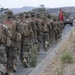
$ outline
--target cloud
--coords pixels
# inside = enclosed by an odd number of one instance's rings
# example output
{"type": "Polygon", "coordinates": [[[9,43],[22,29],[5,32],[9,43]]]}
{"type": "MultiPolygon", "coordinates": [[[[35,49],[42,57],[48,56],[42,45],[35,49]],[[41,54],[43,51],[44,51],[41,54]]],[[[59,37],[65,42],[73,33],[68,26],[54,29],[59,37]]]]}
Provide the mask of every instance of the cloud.
{"type": "Polygon", "coordinates": [[[1,4],[0,2],[1,7],[10,8],[17,8],[25,6],[37,6],[37,7],[42,4],[43,4],[47,7],[53,8],[56,7],[69,6],[74,6],[75,4],[74,5],[75,1],[75,0],[0,0],[1,4]]]}

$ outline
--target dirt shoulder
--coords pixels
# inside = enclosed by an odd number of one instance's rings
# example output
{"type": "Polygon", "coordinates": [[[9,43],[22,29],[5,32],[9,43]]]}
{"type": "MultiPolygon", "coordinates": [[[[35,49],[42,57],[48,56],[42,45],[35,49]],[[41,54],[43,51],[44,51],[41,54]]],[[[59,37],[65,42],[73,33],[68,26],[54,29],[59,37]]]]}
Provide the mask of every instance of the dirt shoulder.
{"type": "Polygon", "coordinates": [[[56,54],[54,58],[55,59],[53,59],[47,64],[46,68],[42,71],[40,75],[75,75],[75,29],[73,29],[73,30],[67,39],[67,41],[65,41],[65,42],[59,49],[57,53],[56,51],[56,54]],[[64,52],[65,53],[66,52],[69,52],[72,56],[73,58],[72,63],[62,63],[61,58],[64,52]]]}

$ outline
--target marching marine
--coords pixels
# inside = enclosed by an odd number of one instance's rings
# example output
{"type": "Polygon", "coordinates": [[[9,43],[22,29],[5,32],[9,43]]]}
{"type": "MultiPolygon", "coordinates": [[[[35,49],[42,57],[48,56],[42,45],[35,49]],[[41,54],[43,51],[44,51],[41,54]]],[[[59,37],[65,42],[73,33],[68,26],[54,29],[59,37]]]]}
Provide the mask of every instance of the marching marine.
{"type": "Polygon", "coordinates": [[[16,29],[17,29],[16,26],[17,28],[16,23],[17,22],[14,22],[13,18],[12,20],[13,12],[11,11],[7,11],[7,18],[3,23],[7,26],[9,30],[12,35],[8,40],[10,39],[10,40],[7,45],[6,53],[7,57],[7,71],[8,75],[13,75],[13,71],[16,71],[17,59],[17,55],[19,54],[17,54],[19,49],[19,45],[21,40],[21,36],[20,33],[18,33],[16,29]],[[10,42],[10,43],[9,44],[9,42],[10,42]]]}

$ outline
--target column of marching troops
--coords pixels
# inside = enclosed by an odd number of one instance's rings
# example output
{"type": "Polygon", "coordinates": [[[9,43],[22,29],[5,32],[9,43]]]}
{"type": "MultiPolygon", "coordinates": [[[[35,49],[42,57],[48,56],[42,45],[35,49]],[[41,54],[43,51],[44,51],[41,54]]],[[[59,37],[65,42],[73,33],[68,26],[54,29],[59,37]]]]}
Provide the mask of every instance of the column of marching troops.
{"type": "Polygon", "coordinates": [[[22,66],[26,67],[25,68],[33,66],[35,66],[37,62],[36,61],[36,57],[37,53],[41,50],[42,47],[44,51],[47,51],[49,47],[50,47],[53,42],[57,42],[60,38],[61,40],[61,35],[63,31],[64,27],[63,22],[58,20],[54,18],[53,20],[50,16],[51,15],[47,15],[47,17],[42,18],[38,15],[40,14],[34,14],[33,12],[29,14],[27,13],[23,14],[23,13],[20,14],[14,18],[13,17],[13,13],[12,11],[8,11],[7,13],[7,17],[1,21],[0,26],[0,65],[3,67],[0,67],[0,71],[1,73],[5,72],[4,75],[13,75],[13,72],[16,72],[17,61],[18,57],[17,59],[18,55],[20,60],[21,60],[22,66]]]}

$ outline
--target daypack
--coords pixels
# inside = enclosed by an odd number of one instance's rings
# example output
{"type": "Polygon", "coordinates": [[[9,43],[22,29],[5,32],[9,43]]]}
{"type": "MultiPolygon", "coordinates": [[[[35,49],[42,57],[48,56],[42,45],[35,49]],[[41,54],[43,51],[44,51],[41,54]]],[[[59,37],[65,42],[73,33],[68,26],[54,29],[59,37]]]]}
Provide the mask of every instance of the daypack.
{"type": "Polygon", "coordinates": [[[0,43],[1,43],[5,44],[6,42],[6,34],[4,33],[3,26],[4,25],[0,24],[0,43]]]}
{"type": "Polygon", "coordinates": [[[41,23],[43,24],[42,27],[42,31],[45,32],[49,32],[48,26],[47,23],[41,23]]]}
{"type": "Polygon", "coordinates": [[[11,20],[9,20],[11,22],[7,22],[8,20],[5,20],[4,23],[8,28],[9,32],[10,30],[11,35],[12,35],[10,39],[14,41],[20,41],[21,39],[21,35],[18,35],[18,33],[16,29],[17,29],[17,26],[15,21],[11,20]],[[18,38],[18,39],[17,40],[17,38],[18,38]]]}

